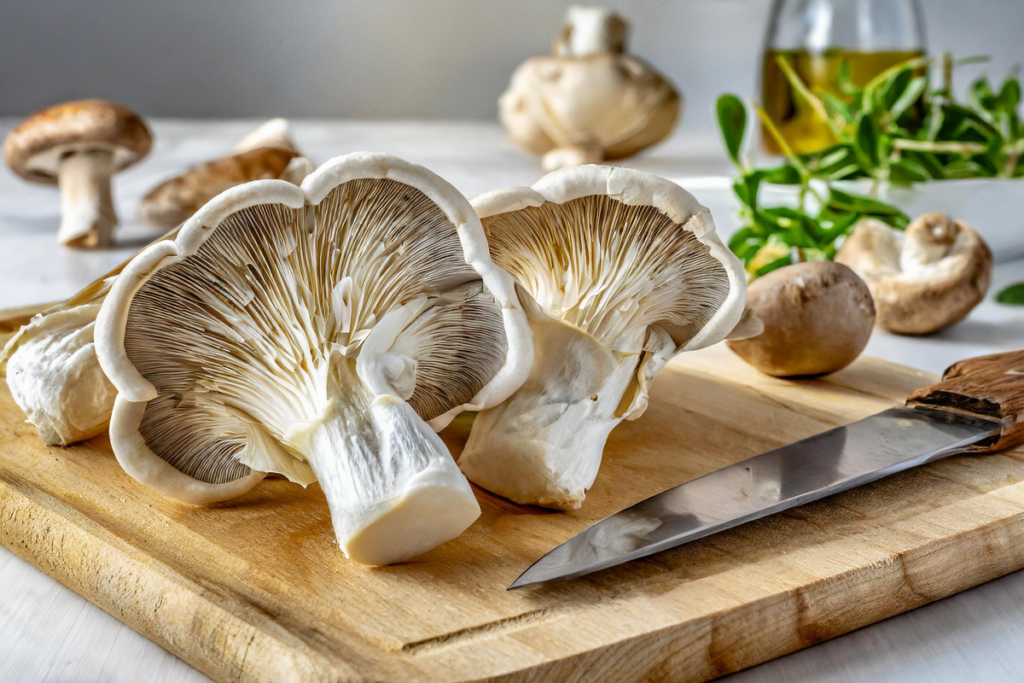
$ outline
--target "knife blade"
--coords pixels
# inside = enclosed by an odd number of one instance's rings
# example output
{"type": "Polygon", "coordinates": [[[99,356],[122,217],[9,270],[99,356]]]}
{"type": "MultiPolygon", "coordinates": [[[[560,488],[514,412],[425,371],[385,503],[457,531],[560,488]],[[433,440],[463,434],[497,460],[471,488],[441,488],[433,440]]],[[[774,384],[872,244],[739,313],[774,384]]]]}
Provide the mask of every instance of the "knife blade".
{"type": "Polygon", "coordinates": [[[537,560],[508,589],[568,579],[645,557],[739,525],[881,479],[892,474],[956,454],[968,452],[990,452],[1024,442],[1024,351],[962,361],[946,371],[943,382],[914,392],[907,401],[909,407],[892,408],[859,421],[812,436],[728,466],[655,495],[598,522],[537,560]]]}

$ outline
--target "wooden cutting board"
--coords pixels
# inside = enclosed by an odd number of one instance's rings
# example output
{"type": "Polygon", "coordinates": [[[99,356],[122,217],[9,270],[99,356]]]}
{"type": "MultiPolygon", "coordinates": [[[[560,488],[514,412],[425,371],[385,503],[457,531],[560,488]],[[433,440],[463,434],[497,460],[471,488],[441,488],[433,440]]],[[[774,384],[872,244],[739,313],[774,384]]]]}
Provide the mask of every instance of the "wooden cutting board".
{"type": "MultiPolygon", "coordinates": [[[[120,470],[104,437],[69,449],[44,447],[0,382],[0,543],[119,619],[219,681],[550,681],[703,680],[757,664],[979,584],[1024,566],[1024,451],[950,459],[624,566],[568,583],[511,593],[504,590],[535,559],[592,523],[637,500],[759,452],[884,409],[936,377],[869,357],[826,379],[794,382],[763,377],[720,346],[680,357],[658,376],[646,415],[613,431],[600,475],[582,510],[569,514],[517,506],[478,490],[483,517],[461,537],[405,565],[370,570],[347,562],[335,545],[326,504],[317,485],[305,489],[276,478],[262,483],[241,499],[213,508],[191,508],[135,483],[120,470]]],[[[442,435],[457,455],[465,440],[470,420],[461,418],[442,435]]]]}

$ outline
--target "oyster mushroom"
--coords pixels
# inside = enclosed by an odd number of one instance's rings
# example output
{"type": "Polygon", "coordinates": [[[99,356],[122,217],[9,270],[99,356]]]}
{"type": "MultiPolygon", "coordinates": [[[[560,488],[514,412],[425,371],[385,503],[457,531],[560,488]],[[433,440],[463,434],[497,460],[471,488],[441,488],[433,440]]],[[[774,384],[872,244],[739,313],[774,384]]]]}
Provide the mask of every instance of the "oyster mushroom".
{"type": "Polygon", "coordinates": [[[30,182],[58,185],[61,193],[61,224],[58,236],[60,243],[73,247],[105,247],[111,245],[118,220],[111,196],[111,179],[114,174],[136,163],[149,153],[152,142],[151,134],[139,116],[123,106],[102,100],[81,100],[61,104],[38,111],[8,134],[4,146],[5,163],[17,174],[30,182]]]}
{"type": "Polygon", "coordinates": [[[99,362],[118,391],[110,426],[111,443],[118,461],[134,478],[182,501],[199,504],[228,499],[248,490],[270,471],[304,485],[318,480],[328,502],[339,545],[347,556],[363,564],[382,565],[413,557],[459,535],[480,513],[470,487],[432,427],[440,428],[464,407],[482,408],[505,399],[528,372],[531,352],[524,313],[517,302],[511,279],[490,261],[482,228],[469,203],[450,185],[426,169],[387,155],[360,153],[334,159],[306,178],[301,187],[277,180],[254,181],[224,192],[186,221],[175,240],[156,243],[133,259],[114,283],[96,323],[99,362]]]}
{"type": "MultiPolygon", "coordinates": [[[[13,398],[46,445],[67,446],[107,431],[116,391],[99,366],[95,351],[94,331],[97,314],[115,278],[125,266],[126,262],[86,287],[66,301],[47,308],[17,330],[0,352],[0,378],[5,378],[13,398]]],[[[161,239],[174,239],[173,231],[161,239]]]]}
{"type": "Polygon", "coordinates": [[[681,110],[680,96],[669,82],[646,62],[625,53],[627,24],[621,17],[606,9],[572,5],[567,12],[565,27],[555,43],[552,56],[534,57],[523,63],[513,74],[509,88],[498,101],[501,120],[514,141],[527,151],[543,155],[543,168],[549,171],[568,166],[592,163],[628,157],[664,139],[675,126],[681,110]]]}
{"type": "Polygon", "coordinates": [[[670,358],[681,351],[701,348],[721,340],[736,327],[744,310],[745,284],[742,266],[716,235],[710,213],[684,190],[669,181],[636,171],[598,166],[583,166],[552,172],[530,188],[518,187],[483,194],[472,201],[484,225],[494,262],[512,275],[528,317],[535,351],[527,381],[502,404],[479,413],[458,464],[471,481],[510,500],[562,509],[577,509],[596,478],[606,438],[619,421],[638,418],[646,408],[649,383],[670,358]]]}
{"type": "Polygon", "coordinates": [[[982,238],[967,224],[937,212],[918,216],[903,233],[877,220],[866,219],[860,222],[838,251],[835,260],[851,268],[866,281],[874,298],[877,311],[877,325],[891,332],[910,335],[930,334],[954,324],[962,319],[983,300],[991,281],[992,255],[982,238]]]}
{"type": "Polygon", "coordinates": [[[141,220],[152,225],[169,229],[181,224],[211,199],[225,190],[250,181],[262,179],[279,179],[298,184],[313,170],[310,161],[296,150],[286,119],[276,118],[265,123],[242,139],[229,155],[188,168],[180,175],[163,182],[153,189],[140,201],[137,211],[141,220]]]}

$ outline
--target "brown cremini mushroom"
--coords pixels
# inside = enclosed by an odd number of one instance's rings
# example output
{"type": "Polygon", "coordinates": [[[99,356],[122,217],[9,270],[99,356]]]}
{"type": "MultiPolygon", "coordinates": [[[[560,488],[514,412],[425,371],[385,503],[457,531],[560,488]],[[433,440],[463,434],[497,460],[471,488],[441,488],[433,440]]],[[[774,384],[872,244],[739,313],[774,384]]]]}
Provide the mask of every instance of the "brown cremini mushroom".
{"type": "Polygon", "coordinates": [[[836,254],[836,261],[849,266],[869,284],[878,313],[877,324],[885,330],[899,334],[916,335],[930,334],[960,321],[983,300],[991,280],[992,255],[982,238],[967,224],[938,213],[929,213],[916,218],[903,233],[877,220],[862,220],[836,254]]]}
{"type": "Polygon", "coordinates": [[[4,152],[6,163],[16,174],[29,181],[60,186],[62,223],[57,237],[62,244],[74,247],[105,247],[113,243],[113,233],[118,221],[111,197],[111,179],[114,174],[136,163],[149,153],[152,142],[151,134],[140,116],[120,105],[96,99],[68,102],[38,111],[12,131],[6,138],[4,152]]]}
{"type": "Polygon", "coordinates": [[[833,372],[846,366],[858,357],[869,340],[875,318],[875,311],[870,292],[864,282],[850,269],[840,264],[826,261],[809,261],[781,268],[757,279],[748,286],[746,306],[763,322],[764,332],[751,338],[727,341],[728,346],[743,359],[766,374],[780,377],[813,376],[833,372]]]}
{"type": "Polygon", "coordinates": [[[675,125],[681,110],[681,98],[671,84],[649,64],[625,52],[627,24],[621,17],[604,8],[571,6],[567,13],[565,26],[553,45],[553,55],[528,59],[515,71],[508,89],[499,100],[501,120],[514,141],[528,152],[544,155],[543,165],[546,170],[628,157],[666,137],[675,125]]]}
{"type": "Polygon", "coordinates": [[[250,181],[264,179],[282,179],[298,185],[312,170],[310,162],[298,152],[291,138],[288,122],[280,118],[270,120],[244,137],[229,155],[188,168],[180,175],[163,182],[149,192],[139,203],[138,215],[141,220],[154,226],[168,229],[180,225],[210,200],[225,190],[250,181]]]}

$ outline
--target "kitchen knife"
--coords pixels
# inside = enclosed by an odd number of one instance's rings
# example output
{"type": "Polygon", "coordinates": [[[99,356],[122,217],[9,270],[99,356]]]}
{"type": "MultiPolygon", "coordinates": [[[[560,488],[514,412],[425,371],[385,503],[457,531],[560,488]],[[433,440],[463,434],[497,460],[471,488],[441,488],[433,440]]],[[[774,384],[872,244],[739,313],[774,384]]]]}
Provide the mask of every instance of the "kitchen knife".
{"type": "Polygon", "coordinates": [[[930,462],[960,453],[989,453],[1024,443],[1024,350],[964,360],[949,367],[940,383],[912,392],[903,408],[893,408],[862,420],[793,443],[718,470],[648,498],[593,525],[539,559],[511,585],[509,589],[577,577],[649,555],[930,462]]]}

